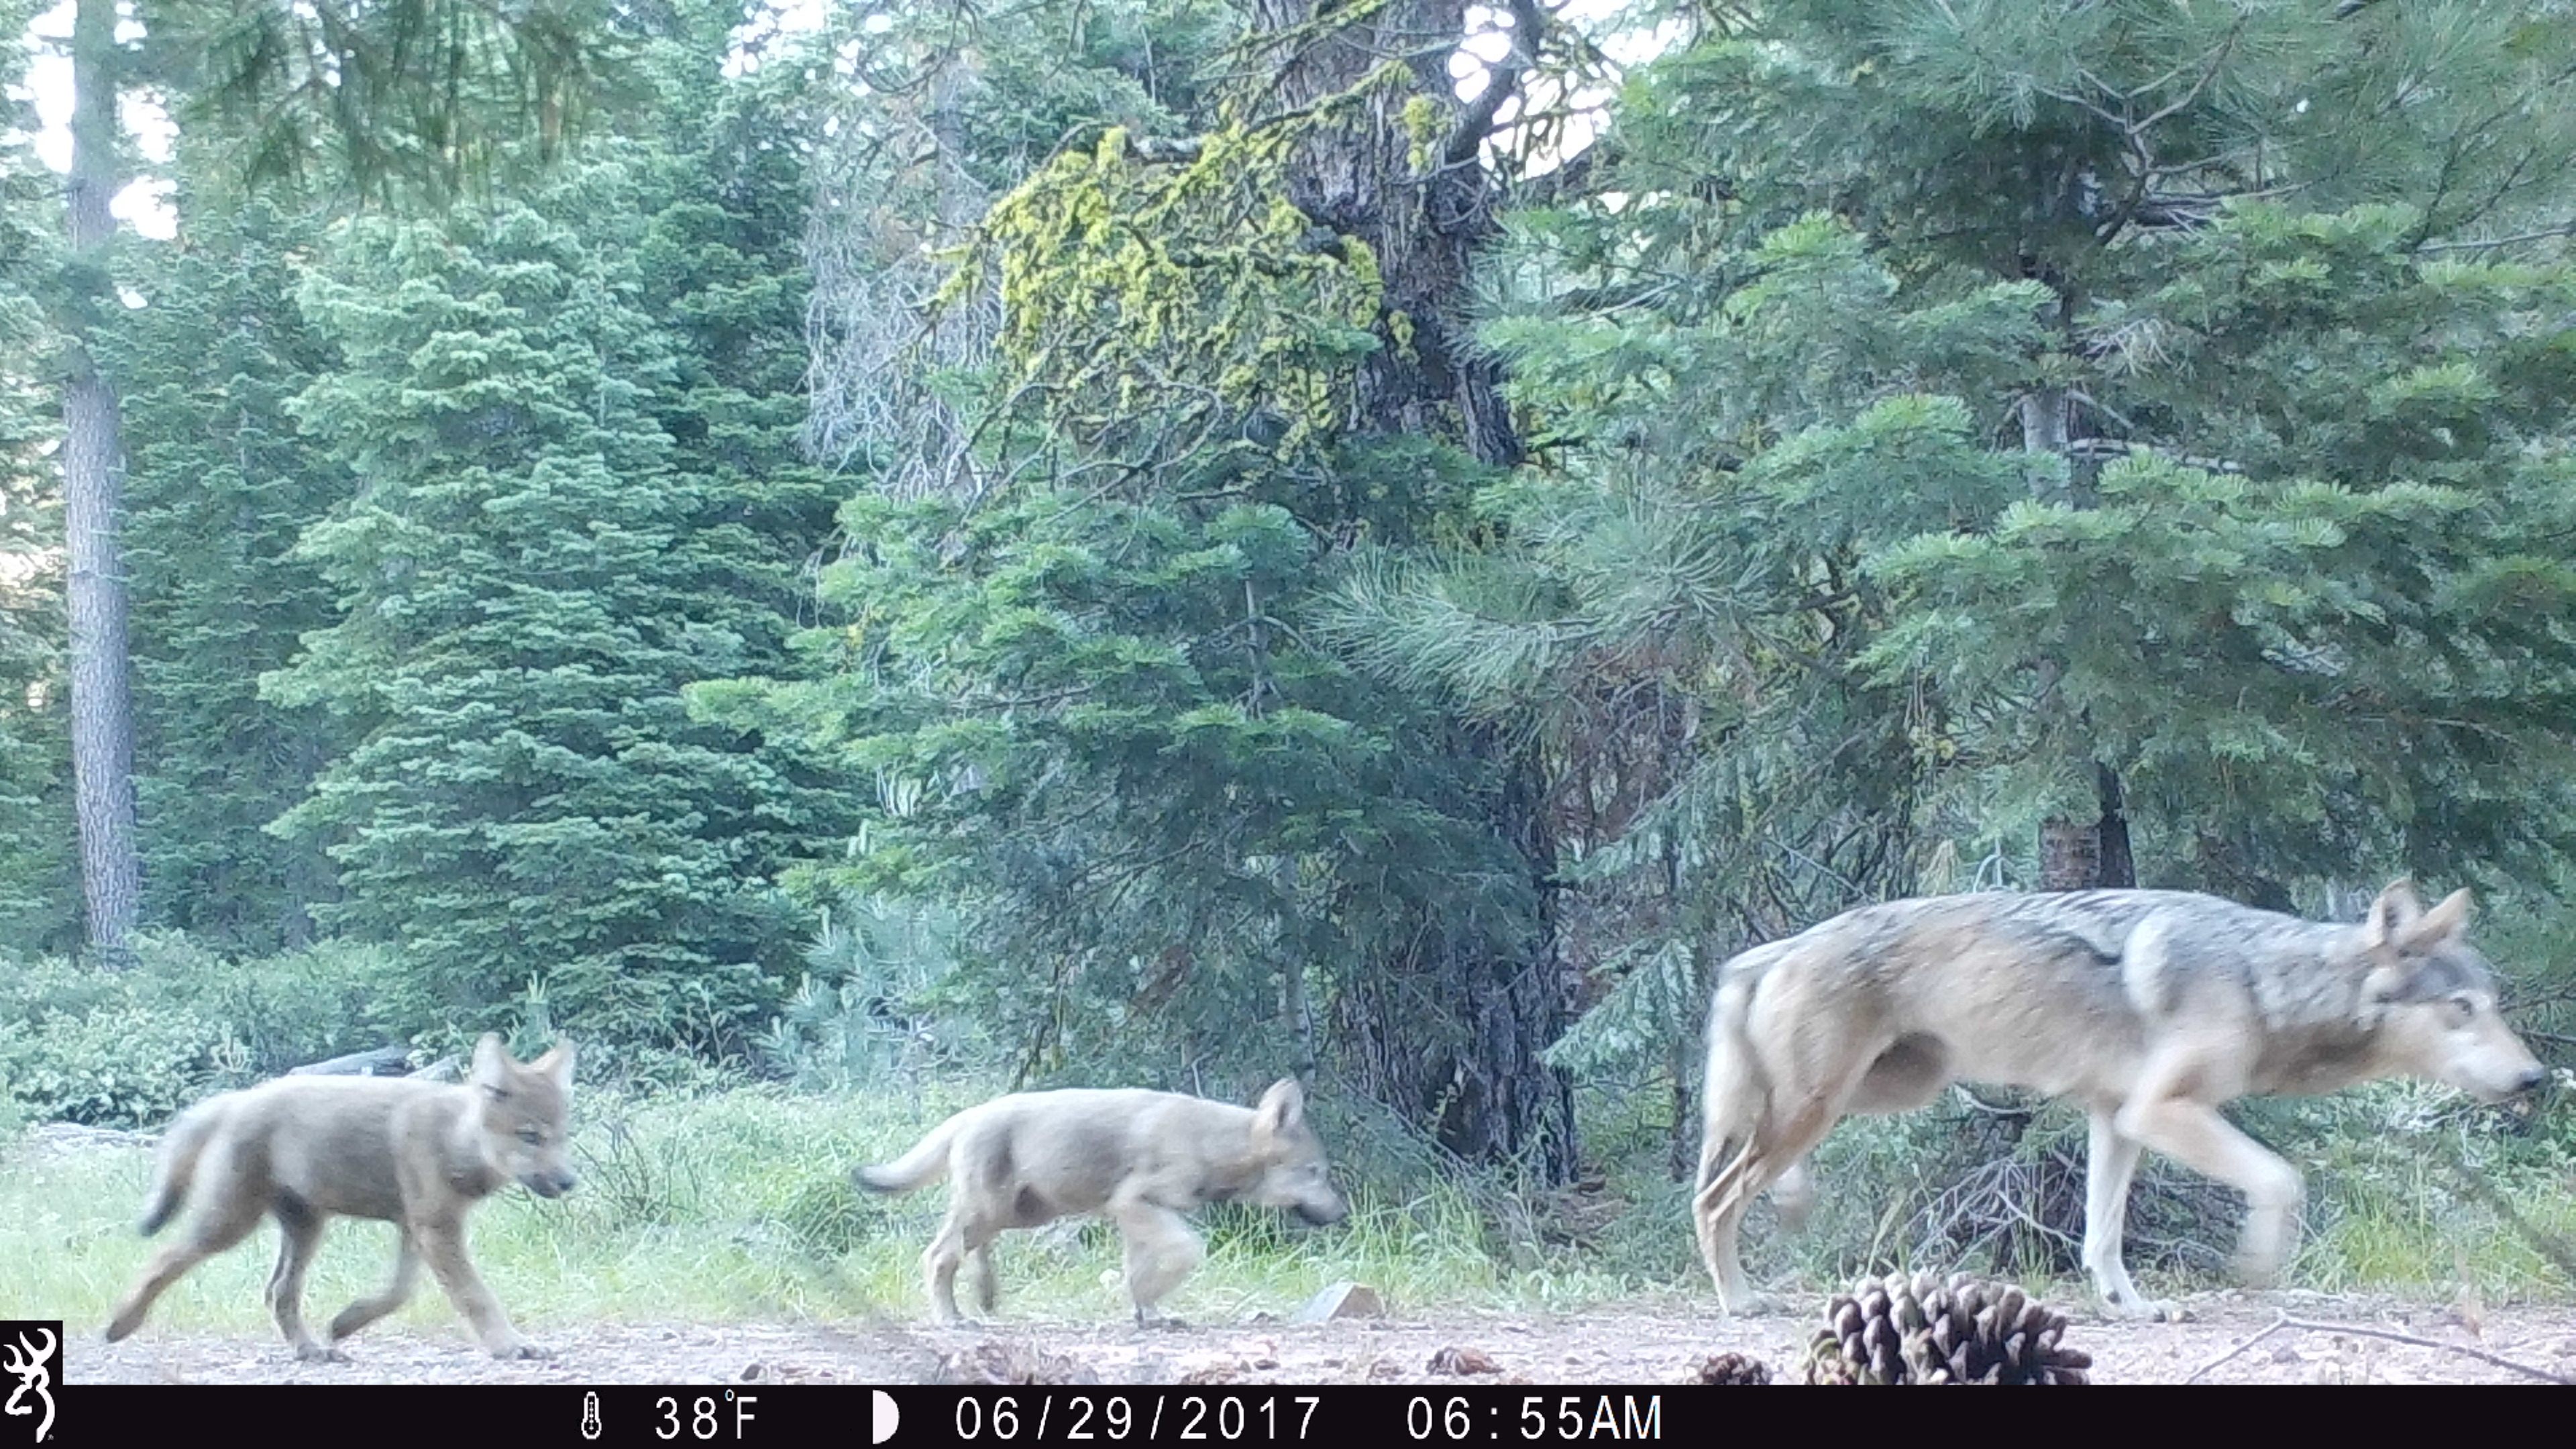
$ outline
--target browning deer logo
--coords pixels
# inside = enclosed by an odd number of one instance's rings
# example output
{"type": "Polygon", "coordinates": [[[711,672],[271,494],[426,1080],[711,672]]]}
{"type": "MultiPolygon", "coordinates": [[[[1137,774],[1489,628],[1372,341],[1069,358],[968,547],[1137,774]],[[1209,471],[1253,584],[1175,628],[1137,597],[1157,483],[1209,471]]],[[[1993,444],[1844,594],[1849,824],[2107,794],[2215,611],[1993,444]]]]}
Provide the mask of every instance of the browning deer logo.
{"type": "Polygon", "coordinates": [[[61,1339],[59,1323],[12,1323],[0,1326],[0,1337],[15,1342],[0,1342],[0,1369],[19,1381],[0,1408],[0,1412],[13,1417],[40,1415],[31,1442],[42,1443],[48,1438],[55,1411],[50,1389],[61,1339]]]}

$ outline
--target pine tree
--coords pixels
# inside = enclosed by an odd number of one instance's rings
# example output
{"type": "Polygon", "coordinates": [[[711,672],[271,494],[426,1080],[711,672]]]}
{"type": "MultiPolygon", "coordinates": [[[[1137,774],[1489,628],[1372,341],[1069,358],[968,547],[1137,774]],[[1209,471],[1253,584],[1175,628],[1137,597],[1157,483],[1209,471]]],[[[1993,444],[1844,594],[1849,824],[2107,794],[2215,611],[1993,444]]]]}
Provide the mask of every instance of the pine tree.
{"type": "Polygon", "coordinates": [[[309,842],[276,837],[263,828],[295,804],[338,743],[320,711],[288,709],[259,697],[258,676],[289,663],[303,634],[334,621],[334,598],[313,560],[291,557],[300,532],[354,492],[347,471],[299,433],[287,403],[337,360],[296,308],[297,258],[317,244],[320,226],[261,200],[229,208],[191,189],[177,198],[186,225],[178,246],[147,253],[149,307],[132,312],[102,349],[125,383],[125,435],[129,451],[127,554],[132,580],[138,720],[138,809],[143,830],[147,920],[256,953],[303,943],[311,934],[310,906],[332,895],[331,865],[309,842]]]}
{"type": "Polygon", "coordinates": [[[415,1013],[484,1023],[535,980],[557,1016],[603,1038],[723,1048],[771,1002],[789,920],[767,881],[775,772],[730,732],[691,724],[679,693],[689,681],[741,672],[777,620],[740,587],[749,544],[738,498],[715,477],[684,471],[650,407],[678,372],[669,339],[642,310],[643,197],[627,167],[592,160],[538,198],[431,225],[368,219],[347,226],[304,291],[305,309],[346,361],[305,391],[294,409],[358,480],[352,503],[307,532],[300,549],[338,590],[342,618],[262,688],[283,705],[321,704],[343,717],[353,743],[281,826],[327,844],[347,895],[319,913],[332,926],[402,944],[415,969],[415,1013]]]}
{"type": "Polygon", "coordinates": [[[1962,725],[1922,740],[1972,777],[1971,798],[2049,821],[2095,813],[2104,874],[2125,851],[2127,817],[2155,834],[2161,874],[2288,906],[2285,883],[2369,859],[2453,872],[2563,837],[2562,794],[2549,784],[2568,643],[2508,625],[2464,583],[2503,568],[2525,605],[2554,602],[2557,584],[2518,565],[2525,538],[2553,527],[2548,492],[2512,483],[2566,448],[2553,423],[2524,429],[2482,395],[2482,375],[2518,366],[2553,283],[2513,265],[2445,282],[2490,237],[2568,215],[2576,41],[2539,6],[2179,8],[2136,3],[2062,12],[1995,6],[1872,17],[1856,6],[1782,6],[1775,30],[1811,65],[1775,67],[1735,54],[1765,100],[1718,125],[1717,167],[1742,166],[1775,195],[1838,200],[1927,296],[1979,275],[2032,278],[2049,291],[2048,336],[2015,396],[2024,450],[2059,460],[2025,508],[1892,551],[1878,572],[1905,595],[1905,617],[1874,657],[1943,684],[1962,725]],[[2455,662],[2426,669],[2400,641],[2412,635],[2436,654],[2494,655],[2512,689],[2455,662]],[[2353,410],[2397,409],[2362,446],[2308,420],[2353,410]],[[1964,564],[1988,532],[2023,567],[2008,583],[1964,564]],[[1817,102],[1846,118],[1830,135],[1787,121],[1786,107],[1817,102]],[[2500,794],[2522,802],[2514,822],[2468,804],[2500,794]],[[2483,496],[2418,494],[2476,476],[2483,496]]]}
{"type": "MultiPolygon", "coordinates": [[[[63,951],[77,941],[79,889],[71,807],[63,666],[64,612],[60,494],[51,453],[60,441],[59,416],[49,397],[60,346],[42,302],[55,243],[37,221],[56,184],[33,153],[33,107],[12,100],[0,132],[0,948],[63,951]]],[[[15,89],[21,78],[23,52],[14,48],[0,58],[0,90],[15,89]]],[[[0,32],[23,34],[29,12],[23,4],[0,4],[0,32]]]]}
{"type": "Polygon", "coordinates": [[[1576,801],[1606,802],[1585,867],[1610,994],[1561,1053],[1596,1067],[1676,1049],[1715,957],[1875,895],[1973,885],[2121,882],[2207,887],[2279,907],[2383,871],[2520,871],[2565,849],[2570,648],[2563,567],[2532,541],[2567,537],[2564,262],[2576,128],[2570,31],[2544,6],[1790,3],[1716,20],[1629,79],[1602,148],[1513,225],[1488,335],[1512,359],[1539,466],[1486,495],[1502,540],[1440,569],[1365,581],[1348,615],[1385,677],[1444,683],[1462,703],[1557,738],[1576,801]]]}
{"type": "Polygon", "coordinates": [[[179,116],[248,142],[242,180],[302,172],[323,137],[335,142],[333,178],[378,193],[403,188],[441,196],[496,169],[495,158],[543,157],[616,65],[610,28],[586,5],[539,4],[496,11],[424,0],[349,7],[332,0],[288,6],[152,4],[124,15],[115,0],[75,0],[68,52],[70,160],[62,197],[67,248],[50,289],[58,337],[66,588],[69,738],[86,946],[110,969],[126,963],[143,901],[136,825],[129,599],[122,545],[124,452],[118,382],[94,353],[114,315],[121,238],[110,205],[127,178],[118,110],[127,87],[149,83],[179,116]],[[143,44],[123,30],[140,21],[143,44]]]}
{"type": "MultiPolygon", "coordinates": [[[[941,294],[949,321],[997,298],[990,350],[940,345],[910,376],[925,404],[892,413],[856,398],[819,419],[886,482],[843,514],[853,547],[825,576],[825,598],[852,618],[813,646],[839,653],[838,675],[774,694],[767,706],[878,774],[881,813],[843,874],[852,885],[961,898],[1002,1010],[1036,1067],[1152,1051],[1172,1069],[1208,1057],[1245,1076],[1326,1063],[1464,1156],[1564,1177],[1576,1162],[1570,1084],[1541,1059],[1566,1006],[1550,908],[1552,841],[1517,740],[1362,680],[1310,636],[1312,606],[1364,537],[1412,545],[1455,525],[1472,482],[1519,450],[1491,365],[1465,334],[1463,284],[1497,186],[1480,155],[1520,70],[1506,67],[1483,104],[1460,104],[1429,34],[1464,33],[1463,6],[1409,3],[1363,9],[1255,6],[1231,57],[1165,11],[1040,8],[945,52],[934,21],[858,42],[894,91],[898,57],[924,81],[928,151],[944,168],[917,210],[948,223],[951,165],[997,191],[978,252],[941,294]],[[1056,66],[1042,103],[1088,83],[1099,97],[1058,150],[1024,173],[1028,124],[971,101],[974,80],[1035,56],[1056,66]],[[1280,77],[1276,87],[1209,84],[1230,69],[1280,77]]],[[[909,134],[912,119],[887,103],[869,124],[909,134]]],[[[1521,57],[1540,43],[1529,7],[1521,57]]]]}

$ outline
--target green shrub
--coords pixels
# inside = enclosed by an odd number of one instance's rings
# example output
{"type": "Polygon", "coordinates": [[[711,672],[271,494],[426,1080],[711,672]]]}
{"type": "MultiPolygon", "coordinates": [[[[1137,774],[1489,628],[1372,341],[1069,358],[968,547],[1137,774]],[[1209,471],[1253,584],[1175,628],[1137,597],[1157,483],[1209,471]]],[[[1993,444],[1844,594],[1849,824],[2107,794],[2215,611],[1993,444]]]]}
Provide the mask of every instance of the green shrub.
{"type": "Polygon", "coordinates": [[[332,943],[266,958],[229,959],[178,936],[155,934],[138,938],[132,967],[113,973],[46,958],[0,972],[0,1093],[25,1117],[110,1126],[153,1126],[206,1093],[273,1076],[301,1063],[386,1044],[391,1035],[370,1009],[394,962],[381,950],[332,943]]]}

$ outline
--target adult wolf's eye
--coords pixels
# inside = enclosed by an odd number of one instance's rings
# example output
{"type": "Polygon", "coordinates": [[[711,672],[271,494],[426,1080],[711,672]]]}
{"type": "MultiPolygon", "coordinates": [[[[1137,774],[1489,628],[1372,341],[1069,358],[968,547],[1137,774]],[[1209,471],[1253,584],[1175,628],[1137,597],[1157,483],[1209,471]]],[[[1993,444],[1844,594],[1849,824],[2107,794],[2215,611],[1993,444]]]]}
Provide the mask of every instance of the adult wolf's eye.
{"type": "Polygon", "coordinates": [[[2470,997],[2464,994],[2450,997],[2447,1003],[2448,1013],[2454,1024],[2463,1025],[2469,1022],[2475,1014],[2475,1005],[2470,997]]]}
{"type": "Polygon", "coordinates": [[[532,1146],[541,1144],[543,1139],[541,1130],[532,1127],[521,1129],[516,1136],[523,1142],[532,1146]]]}

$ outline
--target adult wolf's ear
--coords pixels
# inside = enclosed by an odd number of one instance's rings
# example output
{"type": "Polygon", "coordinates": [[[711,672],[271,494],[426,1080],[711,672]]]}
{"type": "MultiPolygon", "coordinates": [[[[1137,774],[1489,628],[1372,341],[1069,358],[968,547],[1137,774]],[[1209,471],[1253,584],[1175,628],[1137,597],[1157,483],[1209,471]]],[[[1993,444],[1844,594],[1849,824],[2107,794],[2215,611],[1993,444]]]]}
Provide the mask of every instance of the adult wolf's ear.
{"type": "Polygon", "coordinates": [[[1255,1132],[1274,1136],[1293,1129],[1303,1121],[1303,1092],[1298,1082],[1291,1077],[1274,1083],[1264,1094],[1256,1108],[1255,1132]]]}
{"type": "Polygon", "coordinates": [[[2421,916],[2407,933],[2406,942],[2413,945],[2433,945],[2456,937],[2464,932],[2474,911],[2474,902],[2469,888],[2462,888],[2454,892],[2421,916]]]}
{"type": "Polygon", "coordinates": [[[2356,1021],[2363,1030],[2375,1029],[2392,1003],[2423,998],[2424,973],[2433,969],[2428,950],[2458,937],[2466,928],[2475,909],[2472,894],[2466,887],[2454,892],[2428,911],[2421,908],[2405,882],[2398,882],[2373,905],[2368,940],[2372,947],[2392,946],[2398,955],[2375,966],[2364,976],[2356,1021]],[[2403,889],[2404,899],[2392,905],[2391,897],[2403,889]]]}
{"type": "Polygon", "coordinates": [[[2374,900],[2367,918],[2367,944],[2374,948],[2402,941],[2426,914],[2410,880],[2402,878],[2393,882],[2374,900]]]}

